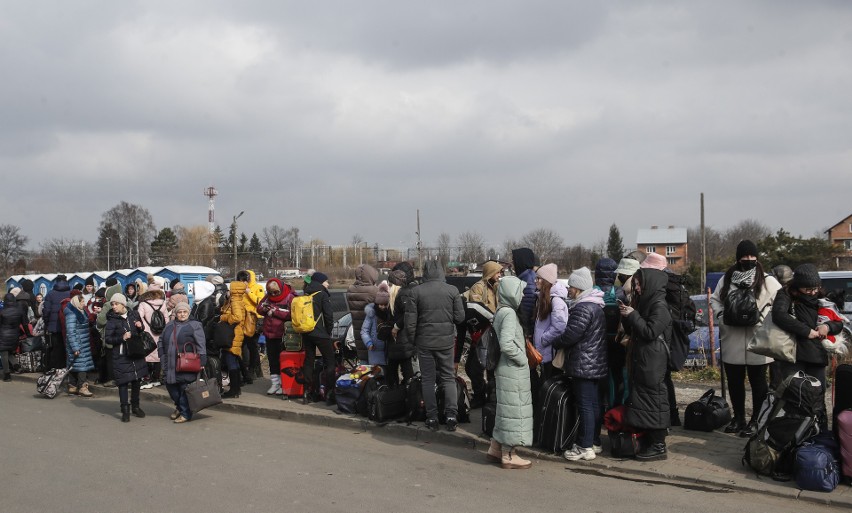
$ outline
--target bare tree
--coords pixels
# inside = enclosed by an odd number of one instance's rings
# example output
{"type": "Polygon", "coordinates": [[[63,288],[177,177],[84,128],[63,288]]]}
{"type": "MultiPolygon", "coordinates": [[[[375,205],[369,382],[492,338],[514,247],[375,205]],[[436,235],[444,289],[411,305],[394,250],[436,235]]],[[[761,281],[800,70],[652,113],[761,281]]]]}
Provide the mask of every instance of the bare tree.
{"type": "Polygon", "coordinates": [[[442,266],[446,267],[450,259],[451,242],[451,238],[449,234],[443,231],[438,237],[437,241],[438,251],[438,258],[442,265],[442,266]]]}
{"type": "Polygon", "coordinates": [[[593,268],[595,260],[593,251],[580,244],[575,245],[564,249],[558,262],[559,267],[569,272],[575,269],[585,266],[593,268]]]}
{"type": "Polygon", "coordinates": [[[208,266],[212,265],[214,254],[214,249],[210,242],[209,230],[206,226],[201,225],[197,226],[186,227],[180,226],[176,228],[177,242],[177,249],[173,257],[177,261],[183,264],[192,265],[203,265],[208,266]]]}
{"type": "Polygon", "coordinates": [[[477,232],[468,231],[463,233],[458,236],[459,260],[463,263],[477,263],[484,259],[485,255],[485,241],[482,235],[477,232]]]}
{"type": "Polygon", "coordinates": [[[24,253],[24,246],[28,243],[28,238],[20,233],[20,228],[10,224],[2,224],[0,227],[0,270],[4,275],[9,273],[15,263],[24,253]]]}
{"type": "Polygon", "coordinates": [[[88,260],[91,265],[92,260],[91,255],[92,250],[88,243],[79,239],[54,238],[46,240],[40,244],[41,255],[45,261],[49,262],[50,271],[57,272],[72,272],[86,268],[84,265],[84,261],[88,260]]]}
{"type": "Polygon", "coordinates": [[[564,242],[561,236],[549,229],[540,228],[532,231],[522,237],[519,242],[521,246],[529,247],[539,258],[542,264],[546,263],[557,258],[562,250],[564,242]]]}
{"type": "Polygon", "coordinates": [[[753,219],[747,219],[740,222],[725,232],[725,239],[726,253],[732,255],[732,261],[735,256],[736,250],[736,246],[743,240],[747,239],[757,243],[772,234],[772,230],[767,226],[753,219]]]}
{"type": "Polygon", "coordinates": [[[148,210],[141,206],[122,201],[117,205],[102,214],[99,232],[102,236],[106,232],[114,233],[119,240],[110,240],[110,251],[116,253],[110,264],[116,268],[138,266],[147,263],[150,250],[150,244],[156,236],[156,231],[152,217],[148,210]]]}

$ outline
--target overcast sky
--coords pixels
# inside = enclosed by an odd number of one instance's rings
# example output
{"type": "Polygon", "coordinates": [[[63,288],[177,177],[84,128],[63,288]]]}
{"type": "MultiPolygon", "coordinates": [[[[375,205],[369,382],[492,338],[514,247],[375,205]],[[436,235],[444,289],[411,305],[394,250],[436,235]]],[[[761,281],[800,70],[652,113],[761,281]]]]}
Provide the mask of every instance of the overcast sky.
{"type": "Polygon", "coordinates": [[[101,214],[124,199],[150,210],[157,228],[207,224],[207,201],[201,190],[210,185],[217,187],[216,220],[224,229],[241,210],[240,230],[250,234],[273,224],[300,227],[303,238],[318,237],[331,244],[348,243],[354,234],[386,246],[413,244],[418,207],[424,244],[433,246],[440,233],[480,232],[494,248],[539,227],[555,230],[570,244],[592,245],[605,239],[613,221],[620,227],[627,248],[635,244],[636,230],[654,225],[698,226],[700,192],[705,192],[707,224],[722,231],[747,217],[809,238],[852,213],[852,1],[630,1],[616,2],[470,0],[463,2],[305,1],[19,1],[0,1],[0,223],[19,225],[33,247],[53,236],[95,241],[101,214]]]}

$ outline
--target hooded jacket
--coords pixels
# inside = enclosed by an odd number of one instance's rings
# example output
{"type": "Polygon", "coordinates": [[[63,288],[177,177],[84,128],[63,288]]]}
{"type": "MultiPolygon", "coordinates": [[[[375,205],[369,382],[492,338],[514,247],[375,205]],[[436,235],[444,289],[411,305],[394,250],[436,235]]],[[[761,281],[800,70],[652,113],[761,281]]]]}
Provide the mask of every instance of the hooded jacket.
{"type": "Polygon", "coordinates": [[[43,315],[46,319],[46,328],[49,333],[59,333],[61,328],[59,322],[59,318],[62,300],[66,299],[70,297],[70,286],[67,280],[60,280],[55,283],[53,287],[46,295],[44,299],[43,315]]]}
{"type": "Polygon", "coordinates": [[[269,281],[277,284],[281,292],[275,296],[271,296],[267,293],[261,300],[258,306],[259,313],[264,316],[263,331],[264,336],[268,339],[282,339],[285,333],[285,323],[290,320],[291,316],[290,311],[290,304],[294,296],[291,287],[275,277],[269,281]]]}
{"type": "Polygon", "coordinates": [[[603,292],[597,289],[590,289],[585,291],[575,300],[570,308],[566,327],[561,337],[553,344],[558,348],[563,348],[567,351],[566,366],[565,372],[571,377],[587,379],[598,379],[608,376],[606,330],[603,309],[604,305],[603,292]]]}
{"type": "Polygon", "coordinates": [[[4,299],[4,307],[0,312],[0,351],[13,351],[18,347],[20,339],[21,331],[20,327],[26,321],[23,313],[17,304],[17,300],[13,294],[7,293],[4,299]]]}
{"type": "MultiPolygon", "coordinates": [[[[246,311],[256,322],[259,317],[258,307],[259,303],[265,294],[264,288],[257,282],[255,272],[252,270],[246,270],[249,275],[249,280],[244,298],[246,305],[246,311]]],[[[247,336],[254,336],[254,331],[252,334],[247,336]]]]}
{"type": "Polygon", "coordinates": [[[542,356],[542,363],[547,363],[552,361],[555,351],[553,344],[564,332],[568,321],[569,311],[567,303],[568,293],[566,286],[561,282],[556,282],[551,288],[549,300],[551,301],[551,312],[547,319],[541,320],[536,318],[533,336],[533,341],[536,348],[542,356]]]}
{"type": "Polygon", "coordinates": [[[454,347],[454,338],[456,334],[456,325],[466,320],[462,299],[457,288],[446,283],[441,263],[435,260],[429,260],[424,266],[423,282],[412,289],[411,308],[405,307],[405,326],[408,336],[413,339],[416,347],[423,350],[446,350],[454,347]]]}
{"type": "Polygon", "coordinates": [[[240,359],[242,356],[242,347],[244,339],[253,335],[256,328],[256,321],[246,313],[246,303],[245,296],[248,283],[241,281],[232,281],[230,284],[230,300],[223,308],[221,314],[221,320],[234,326],[234,337],[232,347],[227,350],[240,359]]]}
{"type": "MultiPolygon", "coordinates": [[[[772,318],[777,327],[793,335],[796,340],[796,362],[811,364],[826,365],[830,362],[828,353],[824,348],[820,339],[808,339],[811,330],[816,329],[818,322],[819,301],[815,296],[792,298],[788,292],[782,289],[776,294],[772,310],[772,318]]],[[[842,330],[844,324],[840,321],[826,321],[830,335],[838,335],[842,330]]]]}
{"type": "Polygon", "coordinates": [[[672,320],[665,299],[665,289],[669,279],[664,271],[645,268],[638,270],[634,278],[638,277],[641,288],[637,307],[622,321],[626,331],[631,336],[630,359],[631,364],[630,373],[632,387],[628,398],[626,421],[630,426],[640,429],[666,429],[670,423],[670,413],[667,390],[664,380],[668,364],[668,346],[672,320]]]}
{"type": "Polygon", "coordinates": [[[392,314],[394,325],[398,331],[396,339],[387,344],[387,356],[389,360],[402,360],[413,357],[415,353],[414,339],[410,337],[405,327],[405,314],[406,308],[411,308],[413,290],[420,283],[415,279],[413,266],[407,262],[402,262],[393,267],[392,271],[401,270],[405,276],[403,285],[391,285],[391,292],[395,290],[396,294],[392,293],[391,298],[393,308],[392,314]]]}
{"type": "Polygon", "coordinates": [[[524,282],[518,278],[510,276],[501,279],[498,288],[498,302],[499,306],[494,318],[494,326],[500,348],[500,358],[495,369],[497,403],[493,438],[503,445],[514,447],[531,445],[533,440],[533,410],[529,368],[526,354],[525,337],[516,312],[520,305],[523,295],[524,282]]]}
{"type": "Polygon", "coordinates": [[[493,314],[497,308],[497,282],[490,281],[502,271],[502,267],[499,263],[492,261],[484,263],[482,279],[478,281],[467,291],[462,295],[467,301],[481,303],[493,314]]]}
{"type": "Polygon", "coordinates": [[[534,329],[535,313],[534,315],[537,296],[535,282],[535,273],[534,269],[539,263],[538,259],[530,248],[517,248],[512,251],[513,268],[515,273],[518,278],[525,282],[523,296],[519,310],[519,318],[526,334],[532,334],[534,329]]]}
{"type": "Polygon", "coordinates": [[[64,311],[66,336],[65,343],[67,357],[67,361],[71,366],[71,370],[75,372],[88,371],[94,370],[95,366],[92,354],[90,339],[90,331],[87,314],[75,306],[74,300],[66,306],[64,311]],[[74,358],[74,352],[79,352],[78,356],[74,358]]]}
{"type": "Polygon", "coordinates": [[[361,329],[366,318],[365,307],[369,304],[374,302],[378,288],[378,271],[370,265],[364,264],[360,264],[355,272],[355,282],[348,288],[346,297],[348,308],[352,318],[352,325],[356,348],[359,360],[366,361],[369,359],[369,352],[363,342],[361,335],[361,329]]]}

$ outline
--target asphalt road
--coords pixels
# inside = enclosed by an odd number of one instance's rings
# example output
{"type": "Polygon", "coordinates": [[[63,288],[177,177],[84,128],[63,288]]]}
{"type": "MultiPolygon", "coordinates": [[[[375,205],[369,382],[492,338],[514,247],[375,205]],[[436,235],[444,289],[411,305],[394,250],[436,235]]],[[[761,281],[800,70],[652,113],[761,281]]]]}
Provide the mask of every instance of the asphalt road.
{"type": "Polygon", "coordinates": [[[0,512],[230,512],[234,513],[287,511],[298,512],[473,512],[546,511],[689,513],[731,511],[752,512],[838,511],[786,499],[628,478],[589,474],[582,468],[550,462],[536,462],[532,470],[505,470],[485,462],[484,453],[470,449],[410,442],[368,434],[215,411],[200,414],[190,423],[175,426],[166,416],[173,410],[163,403],[143,402],[148,417],[121,424],[116,397],[85,399],[60,396],[51,401],[36,396],[33,383],[0,383],[0,512]]]}

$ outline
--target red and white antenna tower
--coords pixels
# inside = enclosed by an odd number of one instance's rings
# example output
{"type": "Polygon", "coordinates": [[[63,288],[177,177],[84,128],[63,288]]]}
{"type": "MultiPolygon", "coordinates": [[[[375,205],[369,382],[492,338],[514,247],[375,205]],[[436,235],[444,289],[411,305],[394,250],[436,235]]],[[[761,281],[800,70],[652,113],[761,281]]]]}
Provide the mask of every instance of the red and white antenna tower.
{"type": "Polygon", "coordinates": [[[203,194],[208,198],[209,202],[208,216],[209,232],[212,234],[215,230],[215,223],[214,208],[215,198],[218,194],[218,191],[212,186],[205,188],[203,194]]]}

